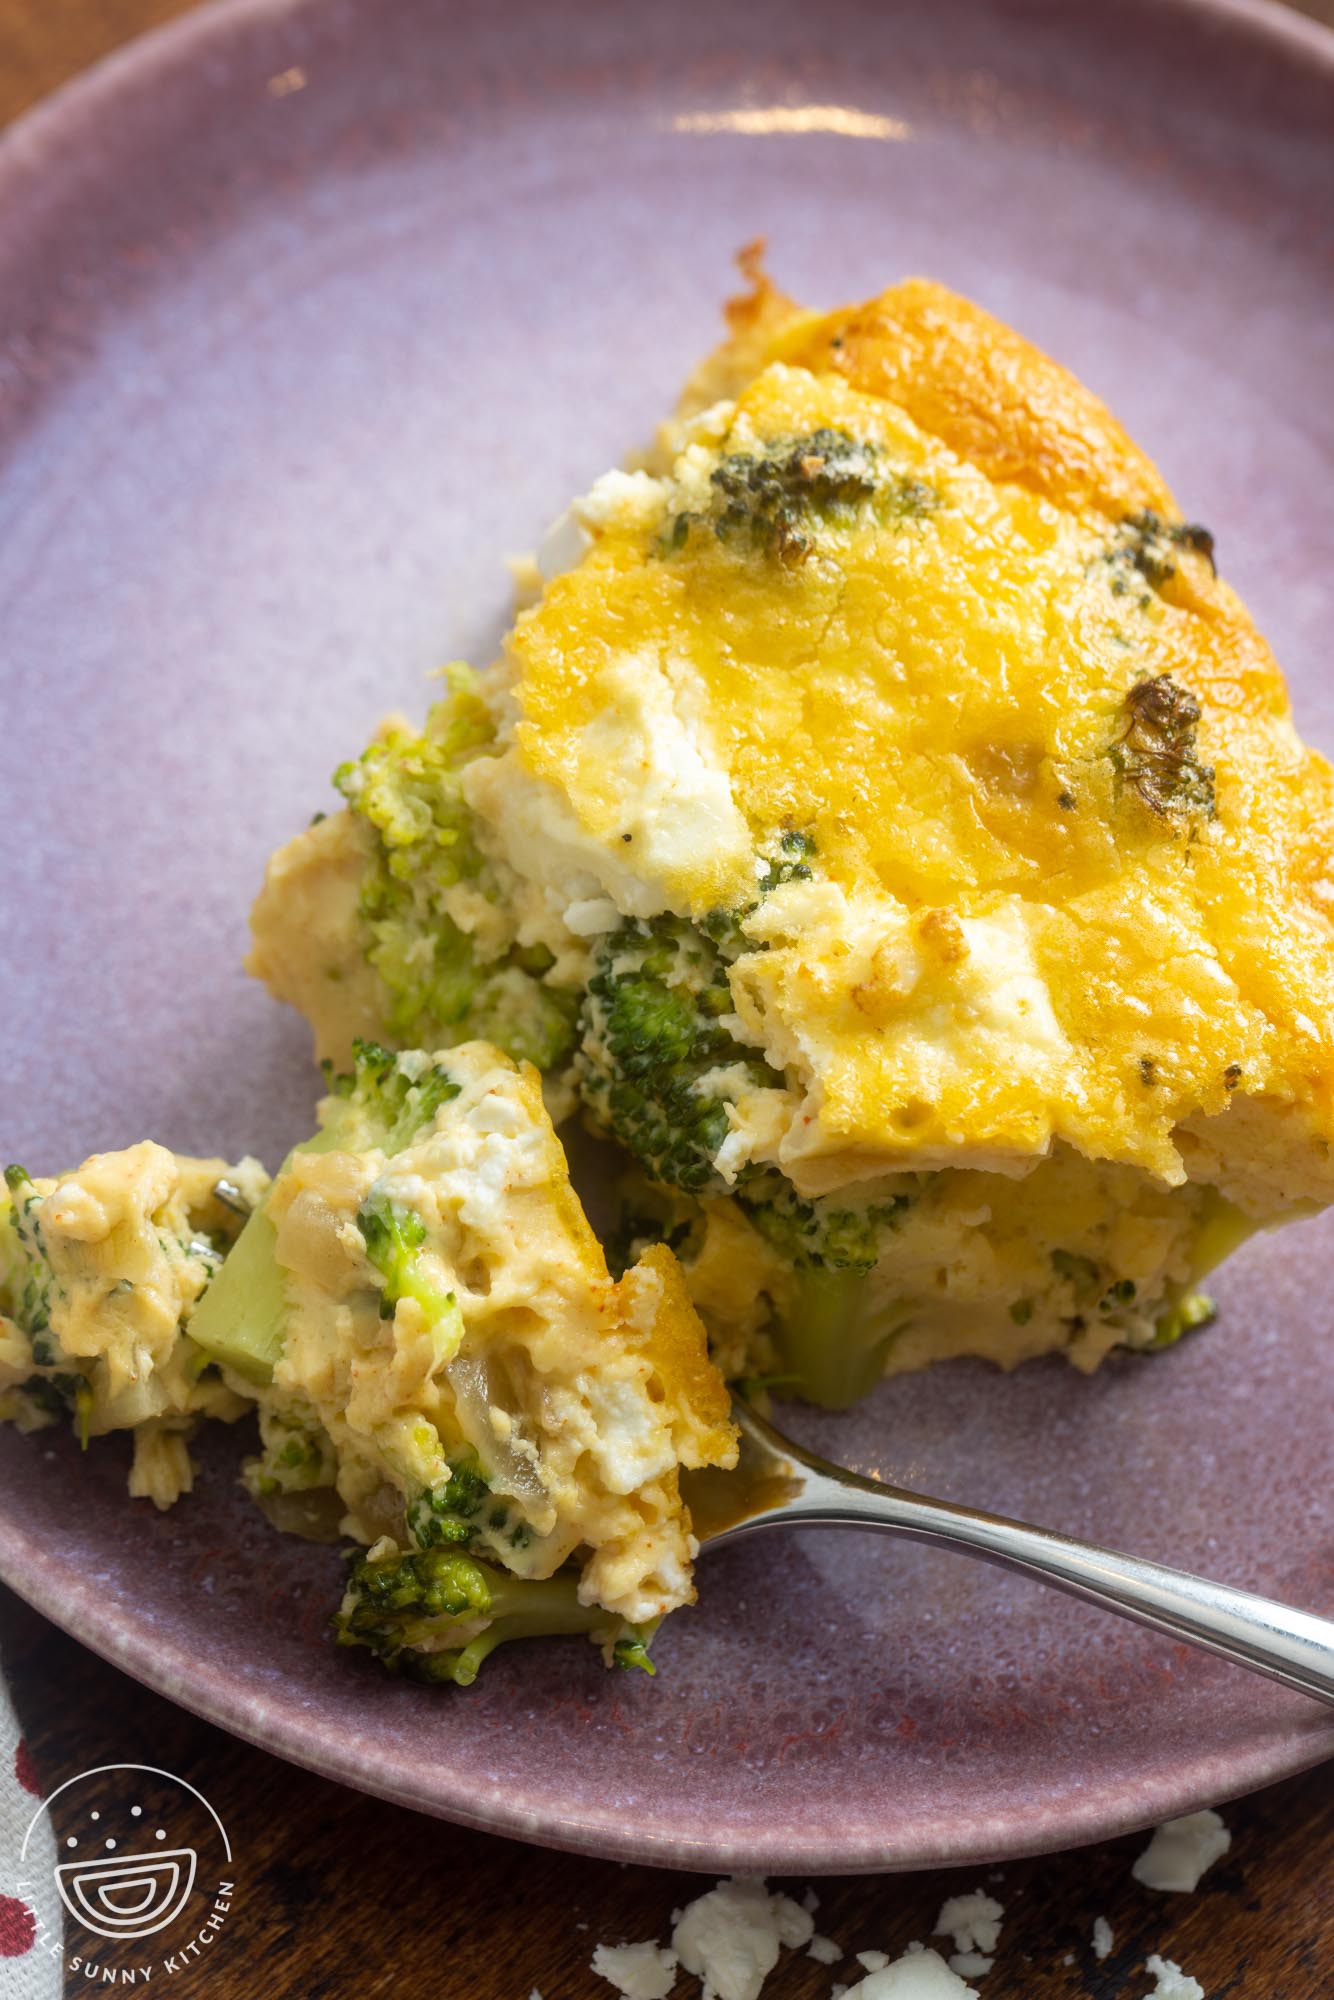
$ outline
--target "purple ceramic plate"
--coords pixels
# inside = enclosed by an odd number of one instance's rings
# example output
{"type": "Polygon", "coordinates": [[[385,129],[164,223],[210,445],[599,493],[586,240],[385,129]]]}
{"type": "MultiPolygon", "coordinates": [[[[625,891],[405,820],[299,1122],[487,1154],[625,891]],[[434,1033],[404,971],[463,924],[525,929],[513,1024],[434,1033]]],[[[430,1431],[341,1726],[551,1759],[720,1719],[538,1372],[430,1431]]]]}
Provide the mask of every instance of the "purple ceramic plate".
{"type": "MultiPolygon", "coordinates": [[[[1334,463],[1334,43],[1299,20],[1244,4],[942,0],[932,7],[784,0],[626,8],[609,1],[231,0],[129,50],[21,125],[0,146],[0,629],[3,633],[5,1072],[0,1154],[45,1172],[148,1133],[181,1150],[279,1154],[308,1124],[316,1086],[304,1029],[241,975],[246,910],[267,852],[330,800],[326,776],[387,706],[422,707],[425,671],[447,656],[487,657],[508,605],[503,555],[530,547],[566,498],[648,432],[715,331],[736,246],[764,232],[781,282],[829,304],[924,270],[979,297],[1102,390],[1203,519],[1289,670],[1306,733],[1334,746],[1334,575],[1326,541],[1334,463]]],[[[327,1644],[338,1557],[273,1535],[235,1486],[236,1438],[209,1445],[198,1492],[165,1518],[123,1500],[118,1447],[0,1435],[0,1572],[39,1608],[156,1689],[287,1758],[426,1811],[576,1849],[696,1867],[808,1872],[979,1860],[1092,1840],[1240,1791],[1334,1753],[1334,1717],[1312,1703],[976,1563],[871,1538],[803,1533],[706,1559],[699,1606],[663,1632],[658,1678],[606,1674],[575,1641],[500,1654],[467,1694],[403,1687],[327,1644]]],[[[1255,1243],[1227,1269],[1219,1327],[1154,1360],[1114,1362],[1092,1383],[1045,1364],[1009,1380],[969,1364],[892,1385],[847,1419],[791,1418],[800,1432],[849,1462],[1334,1612],[1334,1418],[1325,1388],[1334,1318],[1334,1222],[1255,1243]]]]}

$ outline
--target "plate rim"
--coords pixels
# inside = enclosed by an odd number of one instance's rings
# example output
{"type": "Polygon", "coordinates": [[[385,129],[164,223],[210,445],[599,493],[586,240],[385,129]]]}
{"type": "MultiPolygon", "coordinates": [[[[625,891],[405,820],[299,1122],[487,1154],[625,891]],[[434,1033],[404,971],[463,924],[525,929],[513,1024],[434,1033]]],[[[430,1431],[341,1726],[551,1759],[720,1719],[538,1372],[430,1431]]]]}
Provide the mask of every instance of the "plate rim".
{"type": "MultiPolygon", "coordinates": [[[[37,100],[0,131],[0,247],[23,221],[19,211],[26,169],[38,165],[31,155],[68,135],[65,127],[74,127],[123,90],[174,66],[194,52],[195,45],[242,35],[255,25],[316,12],[325,0],[202,0],[188,11],[129,38],[37,100]]],[[[1334,29],[1302,12],[1288,0],[1155,0],[1156,6],[1207,21],[1223,19],[1267,44],[1280,44],[1293,58],[1304,58],[1334,83],[1334,29]]],[[[373,0],[353,0],[355,5],[373,4],[373,0]]]]}
{"type": "MultiPolygon", "coordinates": [[[[1250,1750],[1206,1752],[1122,1790],[1122,1807],[1110,1814],[1096,1789],[1081,1789],[1059,1814],[1044,1805],[1035,1836],[1026,1837],[1016,1813],[995,1814],[995,1837],[979,1850],[980,1816],[954,1826],[940,1821],[928,1846],[917,1832],[911,1845],[895,1849],[892,1828],[884,1839],[831,1840],[828,1836],[689,1837],[644,1826],[628,1830],[620,1813],[563,1813],[526,1806],[508,1789],[479,1807],[475,1788],[449,1793],[447,1764],[429,1767],[447,1782],[419,1783],[411,1756],[405,1753],[386,1776],[384,1751],[372,1758],[308,1722],[300,1707],[232,1681],[192,1673],[193,1656],[173,1642],[150,1641],[128,1609],[108,1609],[88,1577],[52,1574],[60,1565],[0,1515],[0,1580],[25,1602],[104,1660],[179,1707],[272,1755],[370,1796],[481,1832],[587,1856],[702,1873],[734,1872],[770,1876],[894,1873],[1007,1861],[1091,1845],[1156,1826],[1189,1811],[1234,1799],[1334,1758],[1334,1737],[1313,1729],[1250,1750]]],[[[439,1699],[439,1691],[420,1690],[419,1699],[439,1699]]]]}
{"type": "MultiPolygon", "coordinates": [[[[734,1842],[723,1829],[706,1839],[646,1827],[628,1828],[619,1815],[534,1808],[511,1794],[478,1803],[476,1791],[450,1790],[448,1765],[435,1765],[428,1785],[406,1756],[387,1770],[384,1749],[375,1757],[309,1723],[298,1699],[199,1674],[187,1649],[159,1640],[122,1608],[108,1608],[87,1576],[67,1571],[59,1559],[15,1526],[0,1508],[0,1579],[22,1600],[93,1652],[164,1698],[259,1749],[358,1791],[468,1828],[585,1855],[702,1872],[733,1870],[770,1874],[889,1873],[1018,1858],[1100,1842],[1149,1827],[1186,1811],[1231,1799],[1334,1758],[1334,1738],[1315,1729],[1195,1757],[1122,1788],[1114,1811],[1093,1790],[1082,1792],[1057,1814],[1044,1807],[1038,1832],[1028,1837],[1014,1808],[995,1816],[994,1836],[979,1850],[985,1815],[969,1819],[962,1833],[938,1824],[933,1844],[924,1844],[919,1820],[911,1846],[895,1849],[892,1828],[879,1841],[838,1839],[822,1829],[797,1839],[784,1832],[734,1842]]],[[[324,0],[204,0],[202,4],[117,46],[30,107],[0,133],[0,254],[21,238],[42,195],[41,175],[52,152],[77,149],[84,126],[214,45],[229,44],[256,29],[315,13],[324,0]]],[[[1156,0],[1157,5],[1206,22],[1223,20],[1334,86],[1334,30],[1279,0],[1156,0]]]]}

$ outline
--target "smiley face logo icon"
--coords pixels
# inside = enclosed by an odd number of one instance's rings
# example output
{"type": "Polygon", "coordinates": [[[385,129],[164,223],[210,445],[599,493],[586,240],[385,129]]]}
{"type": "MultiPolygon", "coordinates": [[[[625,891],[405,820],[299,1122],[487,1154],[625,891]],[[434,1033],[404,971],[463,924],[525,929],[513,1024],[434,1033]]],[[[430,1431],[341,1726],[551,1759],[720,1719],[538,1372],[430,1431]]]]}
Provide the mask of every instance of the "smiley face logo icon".
{"type": "Polygon", "coordinates": [[[153,1766],[112,1764],[69,1779],[44,1801],[28,1830],[22,1857],[45,1850],[54,1888],[66,1915],[80,1930],[113,1945],[129,1947],[151,1938],[159,1951],[189,1944],[203,1926],[216,1931],[219,1911],[229,1906],[231,1849],[220,1819],[203,1795],[185,1781],[153,1766]],[[221,1882],[222,1896],[211,1884],[221,1882]]]}
{"type": "Polygon", "coordinates": [[[88,1928],[105,1938],[142,1939],[164,1929],[181,1913],[193,1887],[197,1863],[196,1850],[188,1847],[133,1855],[112,1853],[88,1859],[64,1861],[55,1867],[57,1890],[68,1912],[88,1928]]]}

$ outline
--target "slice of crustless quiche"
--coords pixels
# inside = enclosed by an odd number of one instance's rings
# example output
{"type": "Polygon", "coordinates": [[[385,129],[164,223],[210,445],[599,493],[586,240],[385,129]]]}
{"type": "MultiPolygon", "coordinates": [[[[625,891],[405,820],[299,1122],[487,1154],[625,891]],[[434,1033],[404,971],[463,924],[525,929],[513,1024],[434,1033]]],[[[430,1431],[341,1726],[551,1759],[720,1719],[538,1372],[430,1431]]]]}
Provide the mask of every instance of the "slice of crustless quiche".
{"type": "Polygon", "coordinates": [[[255,913],[254,970],[313,1020],[321,1054],[341,1060],[356,1033],[433,1047],[479,1033],[542,1066],[557,1109],[573,1102],[635,1162],[626,1239],[671,1241],[729,1372],[772,1374],[822,1402],[848,1402],[880,1375],[966,1352],[1009,1364],[1051,1349],[1090,1369],[1113,1347],[1160,1348],[1207,1314],[1198,1280],[1250,1230],[1331,1199],[1334,790],[1326,761],[1302,745],[1271,653],[1153,467],[1092,394],[1015,334],[940,286],[914,279],[861,306],[819,316],[780,296],[751,262],[752,291],[730,308],[731,338],[698,372],[645,470],[609,473],[572,512],[572,535],[486,676],[456,668],[422,732],[397,719],[337,778],[348,805],[275,856],[255,913]]]}

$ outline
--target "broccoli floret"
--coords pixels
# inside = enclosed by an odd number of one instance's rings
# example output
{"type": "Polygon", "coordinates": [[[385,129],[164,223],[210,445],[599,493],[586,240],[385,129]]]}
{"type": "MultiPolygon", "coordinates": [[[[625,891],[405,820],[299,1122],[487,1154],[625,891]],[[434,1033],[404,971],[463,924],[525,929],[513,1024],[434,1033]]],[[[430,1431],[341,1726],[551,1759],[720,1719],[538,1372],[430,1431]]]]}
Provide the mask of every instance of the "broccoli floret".
{"type": "Polygon", "coordinates": [[[388,875],[407,884],[428,873],[437,885],[449,886],[479,874],[483,862],[473,838],[471,815],[462,795],[461,772],[494,741],[494,721],[477,691],[475,674],[458,663],[446,670],[449,696],[433,705],[420,736],[396,729],[371,745],[358,759],[342,764],[333,780],[346,799],[379,833],[388,875]]]}
{"type": "Polygon", "coordinates": [[[725,1020],[734,1012],[727,967],[741,954],[754,949],[742,927],[762,898],[790,881],[811,879],[816,844],[810,833],[788,828],[758,882],[758,898],[738,908],[711,911],[698,927],[670,914],[643,921],[631,918],[600,940],[582,1009],[576,1079],[583,1102],[599,1125],[622,1143],[653,1181],[695,1193],[725,1191],[727,1183],[715,1167],[716,1154],[731,1130],[727,1106],[746,1090],[783,1087],[783,1075],[735,1039],[725,1020]]]}
{"type": "Polygon", "coordinates": [[[783,1385],[806,1399],[828,1407],[843,1408],[866,1394],[881,1376],[888,1343],[907,1321],[899,1302],[885,1299],[866,1281],[913,1197],[903,1192],[854,1204],[844,1195],[805,1199],[777,1172],[767,1172],[737,1191],[736,1199],[756,1228],[790,1261],[793,1276],[787,1297],[776,1307],[772,1333],[783,1385]]]}
{"type": "Polygon", "coordinates": [[[640,1669],[652,1676],[656,1674],[656,1668],[648,1653],[648,1639],[642,1630],[631,1628],[622,1636],[612,1643],[612,1663],[617,1667],[625,1669],[640,1669]]]}
{"type": "Polygon", "coordinates": [[[367,954],[389,995],[385,1030],[401,1044],[441,1046],[476,1037],[493,1041],[512,1055],[548,1069],[563,1061],[572,1047],[577,997],[548,987],[518,947],[487,963],[480,962],[473,940],[447,913],[448,892],[466,881],[494,899],[496,891],[474,837],[472,816],[462,794],[461,773],[494,742],[494,725],[468,667],[448,668],[449,696],[433,706],[421,735],[395,730],[337,770],[333,779],[351,809],[376,832],[375,853],[362,890],[361,909],[371,938],[367,954]]]}
{"type": "Polygon", "coordinates": [[[1194,696],[1165,673],[1139,683],[1124,697],[1125,727],[1110,752],[1122,784],[1133,788],[1152,811],[1161,816],[1198,814],[1210,819],[1216,815],[1214,771],[1198,761],[1195,741],[1202,712],[1194,696]]]}
{"type": "Polygon", "coordinates": [[[505,1564],[512,1553],[528,1547],[532,1536],[529,1525],[514,1503],[501,1495],[494,1495],[474,1453],[468,1449],[450,1461],[449,1477],[419,1492],[406,1506],[405,1517],[410,1538],[418,1549],[446,1547],[465,1548],[475,1554],[491,1553],[505,1564]]]}
{"type": "Polygon", "coordinates": [[[93,1394],[85,1375],[69,1368],[51,1322],[51,1310],[59,1292],[42,1240],[40,1213],[43,1199],[25,1168],[11,1164],[3,1170],[8,1197],[0,1206],[0,1309],[28,1336],[33,1364],[45,1373],[33,1375],[21,1385],[21,1393],[41,1421],[71,1417],[83,1449],[87,1449],[93,1394]]]}
{"type": "Polygon", "coordinates": [[[697,1193],[726,1187],[713,1162],[730,1129],[726,1103],[742,1089],[782,1086],[782,1076],[736,1040],[721,1019],[733,1010],[726,963],[719,945],[683,919],[662,915],[647,922],[630,919],[601,941],[585,999],[577,1077],[582,1099],[598,1123],[622,1143],[652,1179],[697,1193]]]}
{"type": "Polygon", "coordinates": [[[390,1156],[406,1147],[434,1118],[440,1106],[459,1095],[459,1087],[446,1067],[416,1053],[400,1054],[369,1040],[355,1040],[352,1072],[335,1075],[326,1067],[329,1096],[321,1108],[321,1135],[308,1146],[375,1146],[390,1156]]]}
{"type": "Polygon", "coordinates": [[[494,1043],[514,1060],[531,1062],[542,1071],[554,1070],[566,1062],[573,1050],[580,999],[579,991],[555,988],[541,982],[521,963],[531,954],[516,948],[499,971],[489,971],[480,984],[465,1021],[466,1031],[451,1035],[450,1041],[474,1037],[494,1043]]]}
{"type": "Polygon", "coordinates": [[[358,1209],[357,1221],[366,1247],[366,1258],[382,1277],[380,1317],[392,1318],[400,1299],[411,1298],[421,1308],[427,1328],[435,1329],[448,1320],[452,1351],[456,1349],[463,1332],[462,1318],[453,1293],[439,1288],[423,1275],[418,1254],[426,1239],[426,1226],[416,1211],[373,1189],[358,1209]]]}
{"type": "Polygon", "coordinates": [[[719,540],[794,566],[805,561],[813,545],[815,523],[851,523],[860,508],[873,500],[894,519],[919,518],[940,505],[940,494],[925,481],[885,468],[879,448],[828,426],[809,433],[771,441],[758,451],[733,453],[723,457],[710,476],[712,491],[707,511],[676,514],[663,534],[662,553],[673,553],[685,547],[695,526],[707,527],[719,540]]]}
{"type": "Polygon", "coordinates": [[[260,1500],[281,1493],[303,1493],[334,1486],[336,1475],[335,1453],[313,1410],[303,1404],[282,1410],[260,1406],[258,1415],[263,1449],[260,1455],[243,1463],[242,1477],[252,1497],[260,1500]]]}
{"type": "MultiPolygon", "coordinates": [[[[733,1005],[727,970],[741,953],[754,948],[742,928],[754,905],[711,913],[698,928],[675,916],[627,921],[600,943],[585,1005],[576,1077],[583,1102],[595,1120],[631,1153],[651,1183],[697,1196],[730,1192],[752,1223],[788,1260],[793,1275],[782,1304],[775,1300],[775,1343],[787,1382],[813,1401],[839,1407],[856,1400],[879,1377],[887,1343],[906,1321],[899,1305],[878,1298],[864,1281],[911,1196],[905,1192],[859,1202],[845,1197],[804,1200],[777,1170],[746,1167],[730,1188],[715,1160],[732,1127],[727,1108],[745,1090],[783,1087],[784,1076],[735,1038],[727,1024],[733,1005]]],[[[789,830],[758,884],[761,897],[791,880],[810,879],[816,843],[805,833],[789,830]]],[[[620,1248],[628,1254],[636,1238],[669,1240],[689,1264],[690,1221],[667,1210],[622,1225],[620,1248]]]]}
{"type": "Polygon", "coordinates": [[[1214,1301],[1206,1295],[1198,1292],[1187,1292],[1163,1313],[1156,1322],[1155,1335],[1147,1351],[1158,1351],[1174,1345],[1188,1332],[1208,1324],[1216,1317],[1217,1309],[1214,1301]]]}
{"type": "Polygon", "coordinates": [[[857,1205],[838,1197],[802,1198],[778,1172],[767,1172],[738,1189],[737,1200],[757,1228],[798,1267],[849,1272],[864,1276],[874,1268],[883,1247],[886,1232],[909,1205],[910,1197],[905,1193],[857,1205]]]}
{"type": "Polygon", "coordinates": [[[500,1644],[513,1639],[569,1633],[602,1633],[616,1665],[648,1667],[647,1633],[578,1600],[578,1572],[568,1568],[545,1580],[522,1579],[451,1549],[437,1547],[405,1553],[387,1539],[354,1560],[342,1603],[334,1622],[339,1644],[367,1646],[390,1671],[429,1683],[472,1684],[484,1659],[500,1644]]]}
{"type": "MultiPolygon", "coordinates": [[[[409,1532],[418,1550],[450,1545],[459,1546],[470,1544],[477,1532],[477,1517],[490,1498],[490,1486],[474,1454],[461,1455],[451,1463],[449,1477],[420,1493],[407,1505],[406,1519],[409,1532]]],[[[508,1510],[501,1506],[500,1511],[503,1520],[508,1521],[508,1510]]]]}
{"type": "Polygon", "coordinates": [[[618,1279],[637,1262],[646,1246],[662,1243],[688,1265],[699,1244],[700,1216],[698,1205],[689,1197],[631,1173],[621,1176],[615,1188],[608,1218],[601,1238],[611,1274],[618,1279]]]}
{"type": "Polygon", "coordinates": [[[793,879],[807,881],[813,879],[813,870],[810,864],[817,852],[817,845],[813,835],[800,829],[790,828],[782,832],[777,854],[769,859],[759,879],[761,897],[793,879]]]}
{"type": "MultiPolygon", "coordinates": [[[[390,1156],[404,1149],[432,1122],[441,1105],[458,1095],[458,1087],[446,1068],[415,1052],[398,1055],[368,1040],[355,1043],[353,1072],[329,1080],[330,1094],[321,1106],[322,1130],[296,1150],[316,1151],[377,1149],[390,1156]]],[[[190,1337],[215,1361],[227,1365],[252,1382],[268,1384],[286,1339],[288,1300],[282,1272],[276,1260],[276,1230],[263,1205],[250,1217],[190,1321],[190,1337]]]]}
{"type": "Polygon", "coordinates": [[[31,1339],[34,1361],[40,1366],[52,1366],[56,1360],[56,1347],[50,1332],[52,1273],[41,1242],[40,1217],[41,1197],[25,1168],[11,1164],[3,1170],[8,1199],[0,1208],[0,1307],[17,1322],[31,1339]]]}
{"type": "Polygon", "coordinates": [[[1115,542],[1104,556],[1112,571],[1111,589],[1119,597],[1141,589],[1145,582],[1156,590],[1176,574],[1178,553],[1184,549],[1203,556],[1216,574],[1214,537],[1208,529],[1197,523],[1170,523],[1151,510],[1144,510],[1123,520],[1115,542]]]}

